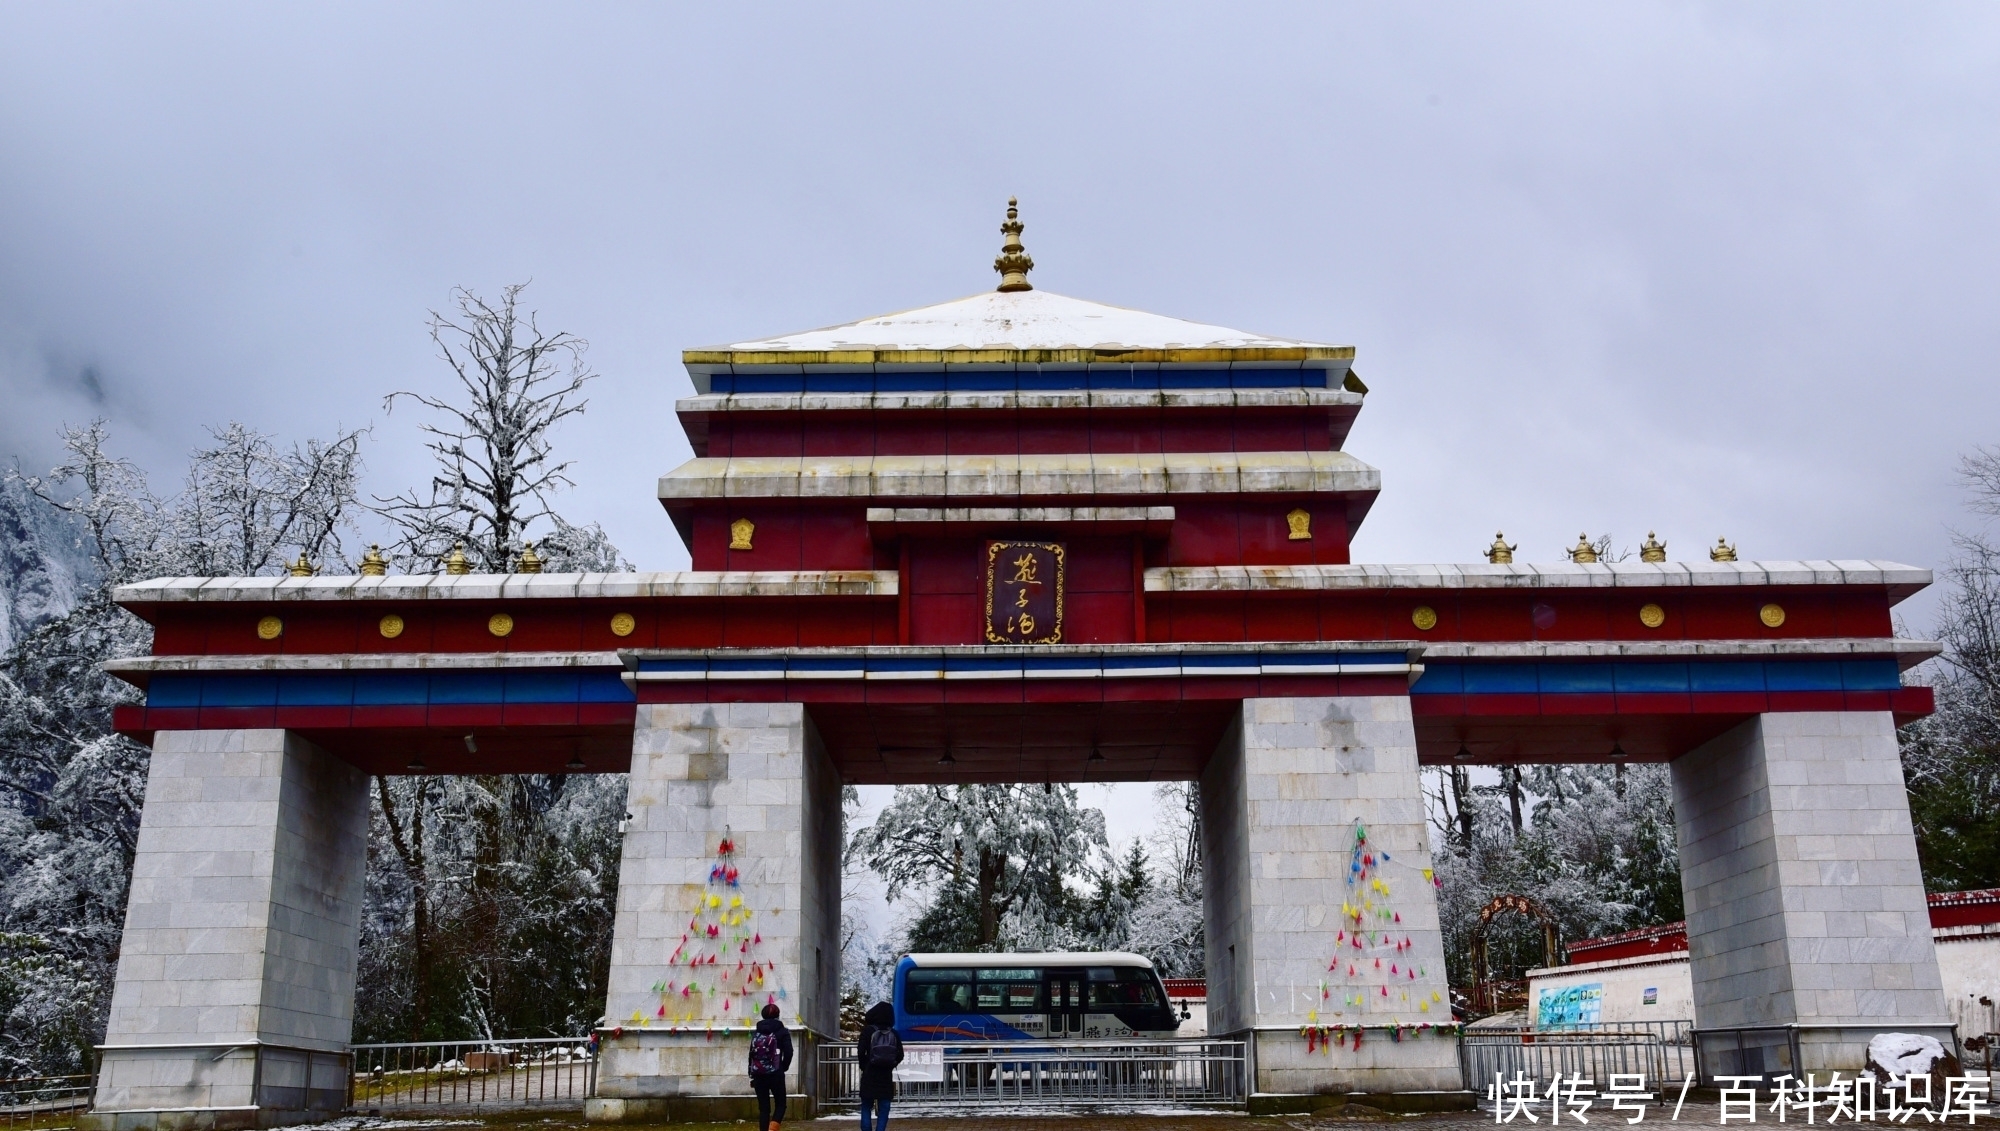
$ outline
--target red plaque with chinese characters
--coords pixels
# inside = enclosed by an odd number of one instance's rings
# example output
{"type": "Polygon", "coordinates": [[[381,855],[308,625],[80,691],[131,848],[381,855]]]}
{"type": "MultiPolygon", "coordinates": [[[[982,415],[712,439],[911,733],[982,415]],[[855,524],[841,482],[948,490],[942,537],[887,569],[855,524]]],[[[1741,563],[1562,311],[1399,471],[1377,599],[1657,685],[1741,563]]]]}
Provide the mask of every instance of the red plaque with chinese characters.
{"type": "Polygon", "coordinates": [[[985,641],[1000,644],[1053,644],[1062,641],[1063,623],[1065,548],[1059,543],[992,541],[986,544],[985,573],[985,641]]]}

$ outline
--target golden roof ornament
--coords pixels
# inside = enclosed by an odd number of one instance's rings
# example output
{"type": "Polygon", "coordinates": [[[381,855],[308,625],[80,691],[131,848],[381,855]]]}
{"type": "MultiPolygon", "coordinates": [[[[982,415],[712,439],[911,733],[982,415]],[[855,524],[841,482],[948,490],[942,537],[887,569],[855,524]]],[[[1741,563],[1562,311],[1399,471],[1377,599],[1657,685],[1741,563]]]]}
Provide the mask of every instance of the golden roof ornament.
{"type": "Polygon", "coordinates": [[[1718,562],[1734,562],[1738,560],[1736,548],[1733,544],[1727,542],[1725,537],[1719,537],[1715,547],[1710,548],[1709,553],[1711,561],[1718,562]]]}
{"type": "Polygon", "coordinates": [[[313,577],[316,569],[302,552],[298,559],[294,562],[288,563],[289,574],[293,577],[313,577]]]}
{"type": "Polygon", "coordinates": [[[1020,236],[1025,227],[1018,218],[1017,199],[1010,196],[1005,219],[1000,229],[1005,237],[1001,254],[994,262],[994,269],[1003,276],[996,290],[1003,293],[1032,291],[1032,286],[1027,279],[1027,273],[1034,268],[1033,260],[1025,251],[1020,236]]]}
{"type": "Polygon", "coordinates": [[[462,543],[456,543],[449,554],[442,559],[447,575],[467,575],[472,572],[471,563],[464,553],[462,543]]]}
{"type": "Polygon", "coordinates": [[[361,561],[359,565],[360,574],[364,576],[386,576],[388,562],[381,553],[378,544],[371,544],[370,548],[361,561]]]}
{"type": "Polygon", "coordinates": [[[534,551],[533,541],[525,541],[523,550],[518,562],[517,572],[527,574],[539,574],[543,568],[543,561],[534,551]]]}
{"type": "Polygon", "coordinates": [[[1590,564],[1599,562],[1599,554],[1589,541],[1586,533],[1580,533],[1578,545],[1568,550],[1568,555],[1571,561],[1578,564],[1590,564]]]}
{"type": "Polygon", "coordinates": [[[1513,564],[1513,552],[1519,547],[1505,542],[1503,533],[1496,530],[1496,537],[1494,542],[1485,552],[1488,561],[1492,564],[1513,564]]]}
{"type": "Polygon", "coordinates": [[[1655,532],[1649,530],[1646,541],[1640,547],[1640,561],[1651,563],[1662,563],[1666,561],[1666,545],[1656,540],[1655,532]]]}

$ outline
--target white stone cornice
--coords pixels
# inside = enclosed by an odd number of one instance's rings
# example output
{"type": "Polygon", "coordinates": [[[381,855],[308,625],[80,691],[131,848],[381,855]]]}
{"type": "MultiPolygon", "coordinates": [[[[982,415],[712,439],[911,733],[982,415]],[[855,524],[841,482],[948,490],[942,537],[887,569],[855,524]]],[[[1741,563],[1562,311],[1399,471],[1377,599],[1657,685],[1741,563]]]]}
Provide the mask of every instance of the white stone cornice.
{"type": "Polygon", "coordinates": [[[209,578],[162,578],[116,587],[112,597],[121,605],[200,603],[267,603],[271,602],[665,598],[672,597],[897,596],[900,576],[894,571],[679,571],[622,573],[357,576],[209,578]]]}
{"type": "Polygon", "coordinates": [[[1364,395],[1339,389],[1289,388],[1257,388],[1249,389],[1105,389],[833,393],[821,392],[702,394],[675,402],[679,414],[758,412],[916,410],[951,411],[1039,409],[1264,408],[1360,408],[1364,395]]]}
{"type": "Polygon", "coordinates": [[[1584,564],[1390,564],[1176,567],[1149,568],[1145,573],[1146,592],[1219,592],[1432,589],[1563,589],[1803,586],[1880,586],[1890,591],[1893,600],[1901,600],[1932,582],[1931,570],[1892,562],[1867,560],[1801,561],[1692,562],[1584,564]]]}

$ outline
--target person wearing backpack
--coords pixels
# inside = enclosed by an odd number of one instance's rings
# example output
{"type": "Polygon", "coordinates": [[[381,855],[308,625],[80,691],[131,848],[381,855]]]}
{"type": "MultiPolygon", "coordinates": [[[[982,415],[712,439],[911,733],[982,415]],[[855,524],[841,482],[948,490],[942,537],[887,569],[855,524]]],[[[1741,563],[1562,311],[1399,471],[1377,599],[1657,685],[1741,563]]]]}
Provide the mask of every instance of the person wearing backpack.
{"type": "Polygon", "coordinates": [[[879,1002],[866,1013],[857,1046],[861,1067],[859,1091],[861,1101],[860,1120],[861,1131],[871,1131],[871,1112],[874,1117],[873,1131],[887,1131],[891,1100],[895,1094],[894,1069],[904,1060],[904,1049],[895,1028],[894,1006],[887,1002],[879,1002]]]}
{"type": "Polygon", "coordinates": [[[757,1097],[759,1113],[759,1131],[778,1131],[785,1115],[787,1092],[785,1076],[793,1060],[794,1046],[788,1030],[780,1019],[781,1009],[775,1004],[766,1004],[752,1036],[748,1059],[749,1078],[757,1097]]]}

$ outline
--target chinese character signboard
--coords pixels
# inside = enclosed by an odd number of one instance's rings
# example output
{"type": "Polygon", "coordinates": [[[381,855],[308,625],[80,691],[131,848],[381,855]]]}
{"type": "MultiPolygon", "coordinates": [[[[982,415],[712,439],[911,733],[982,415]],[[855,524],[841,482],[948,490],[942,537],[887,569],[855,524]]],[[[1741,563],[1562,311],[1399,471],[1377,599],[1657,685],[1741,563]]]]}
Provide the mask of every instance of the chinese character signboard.
{"type": "Polygon", "coordinates": [[[1056,543],[988,541],[985,564],[985,640],[991,644],[1054,644],[1062,640],[1065,546],[1056,543]]]}

